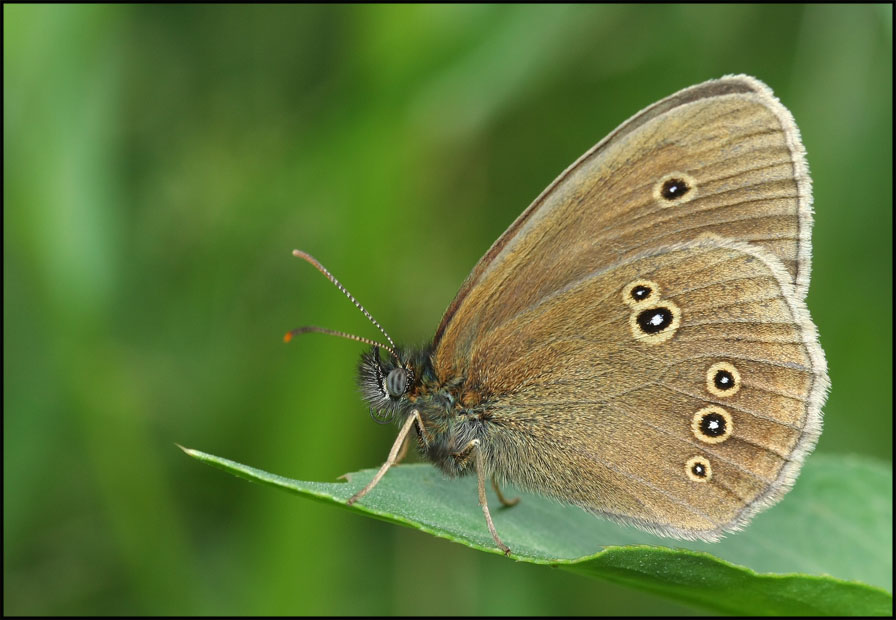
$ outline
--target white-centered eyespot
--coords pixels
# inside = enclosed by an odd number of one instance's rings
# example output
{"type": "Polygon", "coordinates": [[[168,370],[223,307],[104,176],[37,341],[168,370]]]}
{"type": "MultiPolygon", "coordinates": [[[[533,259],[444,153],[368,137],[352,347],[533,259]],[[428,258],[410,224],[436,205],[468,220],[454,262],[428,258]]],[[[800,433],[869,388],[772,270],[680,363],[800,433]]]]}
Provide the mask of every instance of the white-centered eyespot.
{"type": "Polygon", "coordinates": [[[639,306],[634,308],[629,320],[630,329],[636,340],[645,344],[654,345],[667,341],[677,332],[681,322],[681,311],[677,305],[669,301],[661,300],[650,304],[645,307],[639,306]]]}
{"type": "Polygon", "coordinates": [[[625,286],[622,293],[623,302],[633,308],[646,305],[659,299],[660,295],[660,288],[658,284],[652,281],[643,279],[638,279],[625,286]]]}
{"type": "Polygon", "coordinates": [[[686,473],[691,480],[697,482],[706,482],[712,478],[712,470],[709,461],[705,457],[699,456],[695,456],[688,460],[685,466],[686,473]]]}
{"type": "Polygon", "coordinates": [[[720,406],[710,406],[699,410],[694,414],[691,426],[693,433],[699,440],[706,443],[715,444],[723,442],[729,438],[733,431],[732,415],[720,406]]]}
{"type": "Polygon", "coordinates": [[[682,172],[674,172],[663,176],[656,184],[653,191],[653,196],[658,205],[663,208],[670,207],[679,206],[694,199],[698,193],[698,188],[696,180],[690,175],[682,172]]]}
{"type": "Polygon", "coordinates": [[[719,362],[714,364],[707,370],[706,377],[706,386],[708,391],[712,394],[718,397],[723,398],[732,396],[740,390],[741,386],[741,378],[740,374],[734,365],[727,362],[719,362]]]}

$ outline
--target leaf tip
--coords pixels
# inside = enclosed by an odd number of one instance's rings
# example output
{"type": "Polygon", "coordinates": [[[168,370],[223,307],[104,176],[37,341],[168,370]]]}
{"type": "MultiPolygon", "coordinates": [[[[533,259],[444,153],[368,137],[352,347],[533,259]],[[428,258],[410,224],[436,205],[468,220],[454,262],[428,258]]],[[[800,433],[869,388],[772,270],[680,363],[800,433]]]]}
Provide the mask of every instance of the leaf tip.
{"type": "Polygon", "coordinates": [[[195,458],[198,456],[196,451],[192,449],[186,447],[176,442],[174,442],[177,447],[179,448],[188,455],[195,458]]]}

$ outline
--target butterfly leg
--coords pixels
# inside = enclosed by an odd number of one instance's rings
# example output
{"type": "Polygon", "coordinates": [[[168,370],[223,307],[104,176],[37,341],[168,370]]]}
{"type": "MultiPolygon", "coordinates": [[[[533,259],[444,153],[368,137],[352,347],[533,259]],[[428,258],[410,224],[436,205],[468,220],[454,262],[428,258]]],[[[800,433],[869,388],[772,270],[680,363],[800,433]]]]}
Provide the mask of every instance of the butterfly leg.
{"type": "Polygon", "coordinates": [[[499,486],[495,477],[493,475],[492,480],[492,485],[495,492],[498,498],[502,505],[506,507],[510,507],[514,506],[519,503],[520,499],[519,497],[514,498],[510,500],[506,499],[501,491],[499,486]]]}
{"type": "MultiPolygon", "coordinates": [[[[429,442],[419,418],[414,423],[415,430],[417,431],[418,441],[420,445],[420,449],[423,450],[429,445],[429,442]]],[[[393,465],[397,465],[404,459],[407,454],[410,441],[410,437],[406,437],[399,453],[393,465]]]]}
{"type": "Polygon", "coordinates": [[[397,462],[398,458],[398,454],[411,428],[416,421],[418,428],[422,428],[418,410],[413,410],[400,431],[390,451],[388,458],[374,477],[363,489],[351,497],[347,502],[348,505],[352,505],[372,489],[381,479],[389,468],[397,462]]]}
{"type": "Polygon", "coordinates": [[[408,449],[409,438],[405,436],[405,440],[402,443],[400,451],[397,456],[394,463],[396,465],[400,463],[405,457],[407,453],[408,449]]]}
{"type": "Polygon", "coordinates": [[[489,530],[498,547],[503,551],[505,555],[510,555],[511,551],[501,540],[498,535],[492,520],[488,506],[486,494],[484,467],[482,461],[482,456],[479,439],[473,439],[468,446],[461,452],[465,454],[468,450],[472,450],[478,479],[478,486],[479,502],[482,508],[487,524],[489,530]]]}

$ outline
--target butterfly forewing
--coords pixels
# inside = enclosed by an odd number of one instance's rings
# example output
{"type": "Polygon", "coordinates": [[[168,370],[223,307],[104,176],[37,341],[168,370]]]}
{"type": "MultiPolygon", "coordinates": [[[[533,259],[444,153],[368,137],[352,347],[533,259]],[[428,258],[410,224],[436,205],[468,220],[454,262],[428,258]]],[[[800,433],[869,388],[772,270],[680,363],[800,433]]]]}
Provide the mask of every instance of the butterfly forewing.
{"type": "Polygon", "coordinates": [[[801,298],[808,284],[811,195],[808,173],[799,136],[791,116],[764,84],[746,76],[734,76],[688,88],[638,113],[566,170],[514,223],[479,262],[448,309],[434,338],[436,366],[444,376],[460,376],[474,370],[467,353],[476,342],[515,314],[590,273],[650,249],[711,234],[759,245],[781,260],[801,298]]]}

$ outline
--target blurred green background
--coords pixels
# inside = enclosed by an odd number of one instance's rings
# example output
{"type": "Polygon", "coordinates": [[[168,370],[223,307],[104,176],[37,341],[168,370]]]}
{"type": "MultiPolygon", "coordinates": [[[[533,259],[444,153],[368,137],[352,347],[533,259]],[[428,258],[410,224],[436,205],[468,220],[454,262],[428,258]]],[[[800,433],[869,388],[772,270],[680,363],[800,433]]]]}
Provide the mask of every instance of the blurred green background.
{"type": "Polygon", "coordinates": [[[176,442],[294,478],[323,481],[383,462],[396,430],[372,423],[355,390],[355,368],[362,346],[311,334],[285,346],[280,339],[287,329],[308,323],[379,337],[360,313],[310,266],[289,255],[296,246],[319,258],[400,342],[425,343],[469,270],[500,233],[558,173],[629,115],[680,88],[728,73],[747,72],[767,82],[796,117],[806,145],[815,188],[814,275],[808,301],[829,361],[832,386],[818,452],[862,454],[892,460],[892,14],[890,6],[5,6],[4,14],[4,614],[532,614],[689,613],[687,608],[638,592],[542,567],[524,565],[233,478],[185,457],[176,442]]]}

